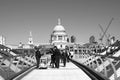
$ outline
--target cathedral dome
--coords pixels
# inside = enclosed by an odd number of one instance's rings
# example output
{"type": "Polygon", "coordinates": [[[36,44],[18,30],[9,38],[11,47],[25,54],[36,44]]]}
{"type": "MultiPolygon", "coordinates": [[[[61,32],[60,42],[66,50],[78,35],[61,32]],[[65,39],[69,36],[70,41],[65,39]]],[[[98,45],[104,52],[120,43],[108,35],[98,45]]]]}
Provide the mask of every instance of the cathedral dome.
{"type": "Polygon", "coordinates": [[[57,46],[58,49],[65,49],[65,45],[66,46],[68,42],[67,41],[67,35],[65,29],[61,24],[61,22],[59,18],[58,20],[58,24],[55,26],[51,35],[50,41],[53,45],[57,46]]]}
{"type": "Polygon", "coordinates": [[[64,33],[65,29],[61,24],[60,19],[58,19],[58,25],[55,26],[53,30],[55,32],[59,32],[63,31],[64,33]]]}
{"type": "Polygon", "coordinates": [[[54,27],[53,31],[57,32],[61,31],[65,31],[65,29],[62,25],[58,25],[54,27]]]}

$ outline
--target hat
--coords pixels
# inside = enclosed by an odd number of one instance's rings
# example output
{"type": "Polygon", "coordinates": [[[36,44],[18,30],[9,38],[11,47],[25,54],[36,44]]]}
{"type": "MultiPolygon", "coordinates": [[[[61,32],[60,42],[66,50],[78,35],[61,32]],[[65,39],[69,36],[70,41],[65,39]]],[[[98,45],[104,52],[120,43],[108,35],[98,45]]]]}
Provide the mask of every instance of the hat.
{"type": "Polygon", "coordinates": [[[54,48],[57,48],[57,46],[54,46],[54,48]]]}
{"type": "Polygon", "coordinates": [[[34,49],[38,50],[39,49],[36,45],[34,48],[34,49]]]}

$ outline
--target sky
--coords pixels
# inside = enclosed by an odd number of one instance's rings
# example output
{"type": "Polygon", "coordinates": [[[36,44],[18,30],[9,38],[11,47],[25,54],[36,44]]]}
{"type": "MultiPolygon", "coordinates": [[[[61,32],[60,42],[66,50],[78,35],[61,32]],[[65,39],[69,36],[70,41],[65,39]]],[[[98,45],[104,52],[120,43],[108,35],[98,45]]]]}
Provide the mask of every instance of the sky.
{"type": "Polygon", "coordinates": [[[94,35],[96,39],[96,41],[99,41],[100,35],[102,32],[98,24],[100,24],[103,28],[105,30],[111,19],[114,18],[106,34],[108,35],[109,34],[116,37],[116,39],[120,39],[120,0],[0,0],[0,35],[2,35],[6,37],[6,44],[19,44],[19,42],[21,42],[25,44],[28,42],[29,34],[30,31],[33,31],[32,32],[34,43],[48,43],[50,39],[50,36],[54,28],[57,24],[57,21],[59,17],[61,19],[61,23],[64,27],[69,37],[73,34],[76,38],[76,43],[82,44],[88,42],[90,36],[94,35]]]}

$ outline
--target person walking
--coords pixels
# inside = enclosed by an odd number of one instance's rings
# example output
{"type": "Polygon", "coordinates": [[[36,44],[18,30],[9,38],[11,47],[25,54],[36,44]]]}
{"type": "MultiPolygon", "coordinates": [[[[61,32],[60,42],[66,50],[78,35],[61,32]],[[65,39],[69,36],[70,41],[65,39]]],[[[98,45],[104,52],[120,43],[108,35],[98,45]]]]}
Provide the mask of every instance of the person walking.
{"type": "Polygon", "coordinates": [[[66,63],[68,55],[65,49],[63,52],[62,50],[62,57],[63,65],[65,68],[66,64],[66,63]]]}
{"type": "Polygon", "coordinates": [[[35,47],[35,54],[37,65],[36,69],[37,68],[39,68],[40,61],[41,55],[41,53],[38,47],[35,47]]]}
{"type": "Polygon", "coordinates": [[[59,49],[55,46],[54,45],[54,50],[55,62],[55,67],[58,68],[59,68],[60,58],[60,53],[59,49]]]}
{"type": "Polygon", "coordinates": [[[53,69],[55,66],[55,58],[54,49],[52,47],[50,50],[51,55],[51,59],[50,66],[52,66],[53,69]]]}
{"type": "Polygon", "coordinates": [[[66,59],[68,63],[69,61],[69,57],[70,59],[71,53],[69,51],[68,46],[66,46],[65,49],[65,53],[67,58],[66,59]]]}

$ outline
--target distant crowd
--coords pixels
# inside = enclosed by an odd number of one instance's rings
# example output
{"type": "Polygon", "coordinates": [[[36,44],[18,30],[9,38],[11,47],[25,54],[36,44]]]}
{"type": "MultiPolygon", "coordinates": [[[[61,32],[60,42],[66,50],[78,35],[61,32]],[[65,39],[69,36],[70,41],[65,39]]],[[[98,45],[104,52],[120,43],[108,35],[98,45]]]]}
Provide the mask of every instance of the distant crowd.
{"type": "MultiPolygon", "coordinates": [[[[70,54],[68,47],[66,45],[65,49],[61,50],[60,50],[55,46],[52,48],[51,48],[49,52],[51,56],[50,64],[51,68],[59,68],[60,67],[60,63],[63,63],[63,67],[67,66],[66,65],[66,62],[69,62],[69,58],[70,58],[74,57],[70,54]]],[[[37,67],[35,68],[39,68],[41,56],[42,56],[40,49],[40,48],[35,47],[35,58],[36,56],[37,67]]]]}

